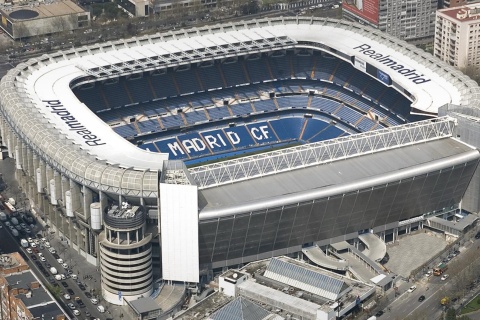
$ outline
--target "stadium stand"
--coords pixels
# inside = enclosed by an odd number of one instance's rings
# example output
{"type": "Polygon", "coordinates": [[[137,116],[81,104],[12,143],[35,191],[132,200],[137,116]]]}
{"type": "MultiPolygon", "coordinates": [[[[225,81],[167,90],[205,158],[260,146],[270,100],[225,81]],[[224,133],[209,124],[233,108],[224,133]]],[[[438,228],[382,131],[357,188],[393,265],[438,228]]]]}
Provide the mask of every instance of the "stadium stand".
{"type": "Polygon", "coordinates": [[[226,141],[209,148],[174,154],[170,151],[171,158],[192,159],[205,156],[268,145],[272,146],[287,142],[314,142],[337,137],[345,134],[378,129],[403,123],[408,119],[410,101],[398,92],[358,71],[350,64],[331,56],[314,51],[303,50],[296,53],[290,51],[274,53],[270,56],[261,55],[228,59],[222,63],[214,62],[199,66],[195,65],[175,70],[171,69],[136,75],[74,88],[75,94],[118,134],[129,139],[143,139],[138,143],[145,149],[168,152],[173,142],[195,139],[206,141],[202,130],[207,130],[208,136],[215,132],[226,141]],[[272,136],[256,139],[250,131],[258,114],[268,115],[264,122],[272,136]],[[303,110],[303,114],[293,113],[286,119],[276,119],[278,111],[303,110]],[[240,145],[233,144],[223,131],[227,128],[242,140],[240,145]],[[169,133],[179,134],[179,128],[192,125],[191,133],[180,135],[176,141],[169,133]],[[225,123],[216,124],[218,129],[212,130],[213,122],[232,121],[238,125],[230,129],[225,123]],[[312,113],[314,118],[302,118],[305,112],[312,113]]]}

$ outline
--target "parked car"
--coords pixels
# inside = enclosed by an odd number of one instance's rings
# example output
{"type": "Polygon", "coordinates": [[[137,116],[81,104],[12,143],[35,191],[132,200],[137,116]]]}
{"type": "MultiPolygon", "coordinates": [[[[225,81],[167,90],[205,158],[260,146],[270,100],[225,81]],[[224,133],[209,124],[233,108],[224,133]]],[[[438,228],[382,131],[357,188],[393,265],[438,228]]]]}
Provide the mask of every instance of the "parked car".
{"type": "Polygon", "coordinates": [[[379,311],[374,315],[377,317],[379,317],[383,315],[384,313],[385,312],[381,310],[379,311]]]}

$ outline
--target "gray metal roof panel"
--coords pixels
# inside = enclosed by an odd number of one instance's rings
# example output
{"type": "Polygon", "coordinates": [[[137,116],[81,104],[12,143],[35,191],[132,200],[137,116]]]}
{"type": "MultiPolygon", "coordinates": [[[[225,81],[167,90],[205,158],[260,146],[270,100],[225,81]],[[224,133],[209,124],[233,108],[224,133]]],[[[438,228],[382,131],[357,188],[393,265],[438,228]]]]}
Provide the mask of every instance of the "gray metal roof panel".
{"type": "Polygon", "coordinates": [[[386,179],[395,179],[406,178],[410,173],[421,174],[426,173],[438,166],[442,167],[453,164],[480,158],[480,153],[464,143],[451,138],[446,138],[425,143],[410,145],[399,148],[342,160],[311,167],[284,172],[277,174],[206,189],[200,191],[203,200],[200,216],[201,220],[238,213],[264,209],[267,205],[272,207],[284,205],[296,201],[307,201],[315,198],[321,192],[337,192],[336,188],[343,187],[347,188],[355,183],[359,183],[358,188],[387,183],[386,179]]]}
{"type": "Polygon", "coordinates": [[[210,316],[210,319],[215,320],[261,320],[265,318],[271,314],[267,310],[243,297],[238,297],[210,316]]]}
{"type": "Polygon", "coordinates": [[[323,296],[322,292],[325,291],[333,294],[337,297],[344,290],[348,289],[348,285],[342,280],[330,277],[326,275],[302,267],[279,259],[273,258],[269,263],[266,270],[265,275],[267,278],[286,283],[281,279],[288,279],[286,284],[291,285],[299,284],[301,289],[323,296]],[[319,289],[313,292],[308,289],[309,286],[319,289]],[[304,288],[302,284],[308,285],[304,288]]]}

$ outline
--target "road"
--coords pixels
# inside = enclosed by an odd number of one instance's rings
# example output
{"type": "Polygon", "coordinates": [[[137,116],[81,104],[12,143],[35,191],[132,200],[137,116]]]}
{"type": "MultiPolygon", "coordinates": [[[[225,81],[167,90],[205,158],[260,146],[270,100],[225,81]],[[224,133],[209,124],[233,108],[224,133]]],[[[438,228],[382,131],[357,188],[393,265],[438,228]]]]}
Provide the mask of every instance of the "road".
{"type": "MultiPolygon", "coordinates": [[[[413,283],[407,284],[402,290],[403,292],[396,299],[391,292],[389,297],[391,302],[388,307],[383,310],[386,313],[378,319],[419,319],[441,319],[443,312],[443,308],[440,302],[441,298],[448,294],[444,292],[452,292],[454,286],[451,280],[463,270],[451,268],[446,271],[449,276],[448,280],[443,280],[438,276],[432,276],[423,279],[415,283],[417,289],[410,293],[406,292],[407,287],[413,285],[413,283]],[[425,296],[425,300],[419,302],[419,296],[425,296]]],[[[461,254],[454,258],[451,262],[455,262],[455,259],[462,259],[463,256],[467,256],[463,259],[468,259],[466,252],[479,246],[480,240],[475,240],[468,249],[464,250],[461,254]]]]}

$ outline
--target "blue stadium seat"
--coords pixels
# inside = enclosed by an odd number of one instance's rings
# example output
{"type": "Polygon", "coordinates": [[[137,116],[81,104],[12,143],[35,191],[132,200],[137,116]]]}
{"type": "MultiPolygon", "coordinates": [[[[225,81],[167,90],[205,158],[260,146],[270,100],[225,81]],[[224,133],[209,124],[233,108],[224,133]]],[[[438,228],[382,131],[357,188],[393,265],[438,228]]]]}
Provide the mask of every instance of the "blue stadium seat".
{"type": "Polygon", "coordinates": [[[205,90],[224,87],[219,71],[216,65],[210,65],[212,66],[205,67],[201,67],[197,68],[198,73],[202,81],[205,90]]]}
{"type": "Polygon", "coordinates": [[[194,124],[197,122],[204,122],[208,120],[206,117],[206,115],[203,109],[200,108],[200,109],[189,110],[188,112],[184,112],[184,115],[187,120],[188,123],[190,124],[194,124]]]}
{"type": "Polygon", "coordinates": [[[148,82],[148,75],[147,77],[135,78],[137,79],[131,78],[126,80],[125,83],[126,84],[134,102],[140,102],[149,101],[154,99],[153,91],[148,82]]]}
{"type": "Polygon", "coordinates": [[[244,61],[251,82],[254,83],[262,82],[269,79],[272,79],[272,77],[269,73],[267,66],[266,58],[261,58],[253,60],[248,60],[244,61]]]}
{"type": "Polygon", "coordinates": [[[104,95],[108,101],[108,105],[112,108],[121,107],[132,103],[125,89],[124,85],[124,81],[120,81],[112,84],[105,84],[103,87],[104,95]]]}
{"type": "Polygon", "coordinates": [[[269,60],[270,65],[273,75],[274,79],[287,79],[291,78],[292,72],[288,57],[289,56],[285,55],[283,56],[271,57],[269,60]]]}
{"type": "Polygon", "coordinates": [[[294,58],[294,71],[295,77],[302,78],[310,78],[315,64],[314,56],[312,55],[305,55],[307,56],[300,55],[296,55],[294,58]]]}
{"type": "MultiPolygon", "coordinates": [[[[367,117],[365,117],[358,123],[357,127],[363,132],[365,132],[371,130],[376,124],[377,123],[367,117]]],[[[381,126],[377,126],[377,129],[383,128],[381,126]]]]}
{"type": "Polygon", "coordinates": [[[222,68],[224,77],[227,83],[227,86],[235,86],[235,85],[248,83],[248,81],[246,80],[243,68],[239,62],[233,62],[235,63],[222,64],[221,67],[222,68]]]}
{"type": "Polygon", "coordinates": [[[173,73],[173,76],[178,85],[181,94],[190,93],[196,92],[201,90],[201,88],[193,72],[193,70],[186,70],[182,71],[178,71],[173,73]]]}
{"type": "Polygon", "coordinates": [[[81,101],[87,106],[94,112],[96,112],[100,110],[104,110],[110,108],[105,102],[103,91],[103,86],[97,82],[93,87],[87,88],[75,88],[73,91],[80,101],[81,101]]]}
{"type": "Polygon", "coordinates": [[[308,141],[313,143],[314,142],[322,141],[336,138],[343,134],[345,132],[334,125],[329,125],[323,130],[322,130],[320,134],[317,134],[308,139],[308,141]]]}
{"type": "Polygon", "coordinates": [[[165,74],[158,75],[154,76],[151,76],[150,80],[155,91],[157,98],[169,97],[178,95],[178,93],[173,82],[170,72],[165,74]]]}
{"type": "MultiPolygon", "coordinates": [[[[301,139],[305,141],[309,141],[312,137],[316,137],[322,135],[322,132],[329,126],[328,122],[326,122],[322,120],[318,120],[314,118],[311,118],[307,120],[307,124],[300,138],[301,139]]],[[[318,141],[322,140],[326,140],[324,139],[319,139],[318,141]]]]}
{"type": "Polygon", "coordinates": [[[362,114],[352,109],[347,106],[343,105],[342,107],[335,112],[335,115],[341,119],[344,122],[354,125],[359,121],[362,116],[362,114]]]}
{"type": "Polygon", "coordinates": [[[274,120],[270,120],[268,121],[270,125],[275,131],[280,141],[298,140],[300,136],[301,131],[303,127],[304,121],[305,119],[301,117],[289,117],[291,118],[286,118],[274,120]]]}
{"type": "Polygon", "coordinates": [[[212,120],[216,120],[226,118],[232,117],[231,116],[226,106],[222,106],[220,107],[211,107],[207,109],[207,111],[209,115],[212,120]]]}

